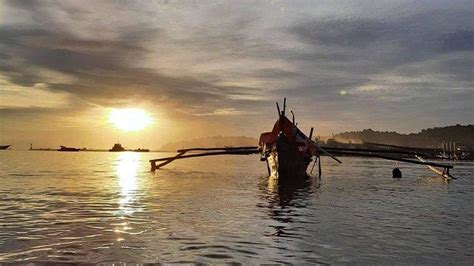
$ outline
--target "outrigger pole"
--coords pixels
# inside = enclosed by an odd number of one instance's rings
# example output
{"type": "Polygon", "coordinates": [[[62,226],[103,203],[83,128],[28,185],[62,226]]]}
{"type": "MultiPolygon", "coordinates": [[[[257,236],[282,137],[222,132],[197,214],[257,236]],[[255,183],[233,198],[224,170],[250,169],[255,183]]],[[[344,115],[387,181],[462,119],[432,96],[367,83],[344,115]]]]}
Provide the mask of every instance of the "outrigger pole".
{"type": "Polygon", "coordinates": [[[246,146],[244,147],[235,147],[213,148],[197,148],[183,149],[176,151],[179,153],[175,156],[162,158],[150,160],[149,161],[151,165],[151,171],[154,171],[174,161],[174,160],[190,158],[199,157],[209,156],[224,155],[247,155],[260,153],[257,146],[246,146]],[[209,152],[185,155],[185,153],[193,151],[211,151],[209,152]],[[156,162],[164,162],[157,165],[156,162]]]}
{"type": "Polygon", "coordinates": [[[233,147],[215,148],[193,148],[183,149],[177,150],[177,152],[181,152],[198,151],[204,151],[223,150],[227,151],[244,150],[257,150],[258,148],[258,146],[245,146],[241,147],[233,147]]]}
{"type": "MultiPolygon", "coordinates": [[[[387,150],[365,149],[338,148],[332,147],[323,147],[319,146],[320,150],[324,153],[340,163],[342,162],[331,154],[378,158],[383,159],[403,162],[422,165],[425,165],[433,171],[446,178],[457,179],[449,174],[449,170],[454,167],[451,165],[425,161],[418,153],[407,151],[387,150]],[[400,158],[384,155],[384,153],[389,154],[397,154],[414,155],[419,161],[405,158],[400,158]],[[444,169],[443,172],[433,167],[439,167],[444,169]]],[[[261,152],[257,146],[245,146],[241,147],[206,148],[193,148],[177,150],[178,154],[175,156],[149,160],[151,164],[151,171],[154,171],[176,160],[182,159],[208,156],[225,155],[246,155],[257,154],[261,152]],[[185,153],[195,151],[207,151],[209,152],[185,155],[185,153]],[[156,162],[163,162],[157,165],[156,162]]]]}
{"type": "Polygon", "coordinates": [[[404,162],[423,165],[427,165],[437,167],[447,168],[450,169],[454,167],[452,165],[444,164],[437,163],[424,161],[424,162],[404,158],[400,158],[383,155],[374,153],[365,153],[346,151],[332,151],[333,153],[338,154],[345,155],[349,155],[365,157],[371,157],[384,159],[404,162]]]}
{"type": "Polygon", "coordinates": [[[452,165],[433,162],[429,162],[420,157],[420,154],[415,152],[395,150],[386,150],[364,149],[338,148],[325,147],[326,149],[334,154],[339,155],[359,156],[364,157],[378,158],[409,163],[422,165],[426,165],[430,169],[436,173],[448,179],[457,179],[449,174],[449,169],[455,168],[452,165]],[[418,160],[414,160],[405,158],[401,158],[384,155],[382,154],[399,154],[412,155],[418,160]],[[443,172],[433,167],[439,167],[444,169],[443,172]]]}

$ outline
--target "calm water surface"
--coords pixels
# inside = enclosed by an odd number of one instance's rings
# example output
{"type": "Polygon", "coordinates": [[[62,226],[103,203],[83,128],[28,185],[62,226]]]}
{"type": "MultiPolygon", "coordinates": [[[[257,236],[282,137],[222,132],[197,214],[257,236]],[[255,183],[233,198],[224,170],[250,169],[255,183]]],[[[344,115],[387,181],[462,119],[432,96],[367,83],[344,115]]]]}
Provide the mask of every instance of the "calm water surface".
{"type": "Polygon", "coordinates": [[[0,159],[0,262],[81,262],[104,263],[125,262],[144,263],[149,262],[256,263],[328,263],[333,264],[356,263],[419,263],[440,264],[448,262],[474,264],[474,162],[459,162],[452,173],[459,178],[448,184],[424,167],[400,164],[404,178],[397,180],[391,178],[391,169],[396,165],[392,162],[359,158],[343,158],[344,165],[338,165],[323,157],[323,177],[291,185],[281,186],[274,180],[266,176],[266,165],[256,156],[231,156],[193,159],[178,161],[155,173],[150,173],[148,160],[170,154],[162,153],[127,153],[89,152],[72,153],[17,151],[1,151],[0,159]]]}

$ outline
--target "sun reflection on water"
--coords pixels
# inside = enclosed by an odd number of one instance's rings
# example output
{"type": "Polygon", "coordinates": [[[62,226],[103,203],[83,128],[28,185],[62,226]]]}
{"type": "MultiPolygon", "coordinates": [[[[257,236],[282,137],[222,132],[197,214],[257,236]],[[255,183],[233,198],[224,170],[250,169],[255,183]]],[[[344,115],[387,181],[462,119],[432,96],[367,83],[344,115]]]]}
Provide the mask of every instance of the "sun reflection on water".
{"type": "Polygon", "coordinates": [[[136,153],[130,152],[125,152],[120,154],[117,160],[117,164],[116,173],[118,177],[118,184],[120,189],[119,206],[122,215],[133,214],[136,210],[133,205],[136,200],[136,192],[138,187],[137,180],[137,175],[139,164],[140,155],[136,153]]]}

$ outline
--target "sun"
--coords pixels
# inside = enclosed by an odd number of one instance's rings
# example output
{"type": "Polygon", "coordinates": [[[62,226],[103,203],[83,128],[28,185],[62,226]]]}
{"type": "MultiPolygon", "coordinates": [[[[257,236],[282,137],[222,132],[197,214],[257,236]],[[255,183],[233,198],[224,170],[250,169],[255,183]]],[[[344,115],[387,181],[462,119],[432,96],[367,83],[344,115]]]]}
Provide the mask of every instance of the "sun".
{"type": "Polygon", "coordinates": [[[141,109],[129,108],[123,109],[112,109],[109,116],[109,122],[118,128],[125,131],[136,131],[141,130],[148,126],[153,122],[151,117],[148,113],[141,109]]]}

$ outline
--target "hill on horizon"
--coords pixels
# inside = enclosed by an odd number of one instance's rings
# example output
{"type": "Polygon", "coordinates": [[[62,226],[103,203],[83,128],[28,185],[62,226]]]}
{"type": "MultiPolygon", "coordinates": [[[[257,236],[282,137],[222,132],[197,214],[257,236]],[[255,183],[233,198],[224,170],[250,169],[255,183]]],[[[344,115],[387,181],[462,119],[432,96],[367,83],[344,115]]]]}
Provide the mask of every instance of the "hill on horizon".
{"type": "MultiPolygon", "coordinates": [[[[370,142],[413,147],[440,147],[442,142],[455,142],[459,145],[465,145],[469,147],[474,147],[474,125],[457,125],[424,129],[417,133],[402,134],[394,131],[375,131],[369,128],[361,131],[355,131],[345,132],[334,135],[334,139],[339,142],[346,143],[350,142],[355,143],[370,142]]],[[[179,149],[202,147],[211,147],[209,148],[221,147],[258,146],[258,141],[256,138],[244,136],[212,136],[179,141],[170,142],[161,146],[159,150],[166,151],[175,151],[179,149]]],[[[328,138],[323,136],[321,139],[328,138]]]]}
{"type": "Polygon", "coordinates": [[[371,129],[367,129],[360,131],[345,132],[334,135],[334,139],[339,142],[349,143],[350,142],[354,143],[371,142],[414,147],[440,147],[443,142],[455,142],[459,145],[465,145],[469,147],[474,147],[474,125],[458,125],[453,126],[439,127],[424,129],[419,133],[402,134],[395,132],[383,131],[375,131],[371,129]]]}

